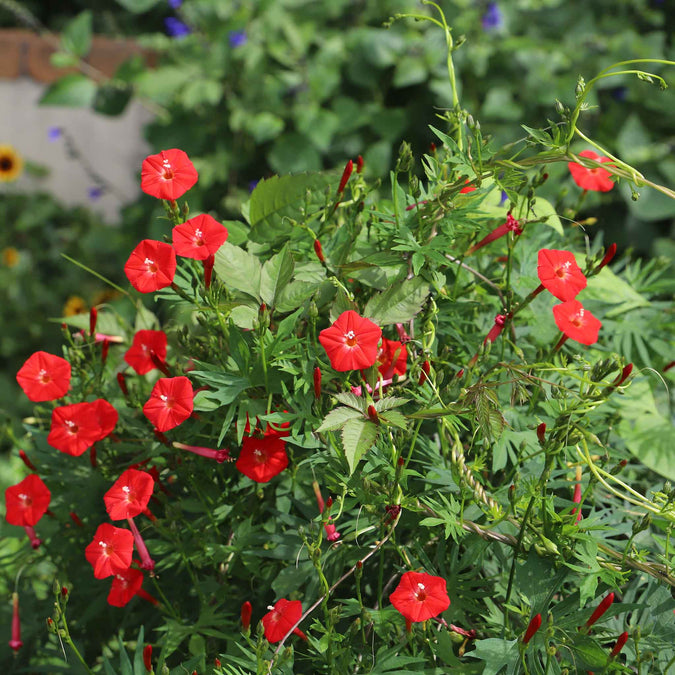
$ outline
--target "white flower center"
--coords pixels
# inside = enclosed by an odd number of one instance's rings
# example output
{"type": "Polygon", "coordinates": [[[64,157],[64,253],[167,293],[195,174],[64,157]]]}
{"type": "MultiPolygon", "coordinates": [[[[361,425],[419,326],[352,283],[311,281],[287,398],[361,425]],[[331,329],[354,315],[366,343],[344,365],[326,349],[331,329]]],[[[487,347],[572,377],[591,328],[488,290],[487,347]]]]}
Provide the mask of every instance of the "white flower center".
{"type": "Polygon", "coordinates": [[[131,491],[130,487],[126,485],[122,487],[122,490],[127,494],[129,494],[131,491]]]}

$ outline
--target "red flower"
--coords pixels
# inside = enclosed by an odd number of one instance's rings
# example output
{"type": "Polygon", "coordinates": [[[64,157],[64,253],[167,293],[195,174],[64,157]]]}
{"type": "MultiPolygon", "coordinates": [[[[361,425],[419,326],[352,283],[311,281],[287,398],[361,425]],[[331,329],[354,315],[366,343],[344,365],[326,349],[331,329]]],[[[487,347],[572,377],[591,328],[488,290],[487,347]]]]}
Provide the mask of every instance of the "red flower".
{"type": "Polygon", "coordinates": [[[38,351],[31,355],[17,373],[16,378],[20,386],[31,401],[36,402],[55,400],[65,395],[69,391],[71,372],[71,367],[68,361],[58,356],[42,351],[38,351]]]}
{"type": "Polygon", "coordinates": [[[101,440],[108,436],[114,429],[117,423],[119,416],[114,406],[104,399],[99,398],[89,404],[97,418],[99,424],[100,430],[97,440],[101,440]]]}
{"type": "Polygon", "coordinates": [[[133,469],[126,469],[104,496],[107,512],[112,520],[119,520],[136,516],[143,512],[146,508],[154,489],[154,480],[149,473],[133,469]]]}
{"type": "MultiPolygon", "coordinates": [[[[604,192],[610,191],[614,186],[610,172],[600,168],[588,168],[576,162],[569,162],[568,167],[574,181],[578,186],[585,190],[604,192]]],[[[609,158],[600,156],[590,150],[585,150],[578,155],[601,163],[607,163],[613,161],[609,158]]]]}
{"type": "Polygon", "coordinates": [[[172,246],[163,242],[146,239],[141,241],[131,253],[124,267],[125,274],[134,288],[141,293],[149,293],[171,285],[175,274],[176,266],[176,254],[172,246]]]}
{"type": "Polygon", "coordinates": [[[415,622],[421,622],[433,617],[446,610],[451,603],[447,593],[445,579],[422,572],[421,573],[409,571],[403,574],[397,587],[389,599],[396,609],[405,617],[406,621],[415,622]]]}
{"type": "Polygon", "coordinates": [[[141,187],[143,192],[159,199],[174,200],[178,199],[197,182],[198,173],[185,152],[178,149],[170,149],[147,157],[142,164],[141,187]]]}
{"type": "Polygon", "coordinates": [[[140,375],[144,375],[157,367],[156,360],[152,360],[153,353],[157,359],[162,362],[166,361],[167,347],[167,337],[164,331],[158,330],[140,330],[135,333],[131,347],[127,351],[124,356],[124,360],[140,375]]]}
{"type": "Polygon", "coordinates": [[[591,345],[597,341],[601,322],[587,310],[585,310],[581,303],[576,300],[571,300],[553,307],[554,318],[557,326],[564,333],[566,337],[586,345],[591,345]]]}
{"type": "Polygon", "coordinates": [[[281,598],[269,612],[262,617],[262,621],[264,629],[265,637],[270,643],[278,642],[286,637],[302,616],[302,606],[301,602],[296,600],[291,601],[281,598]]]}
{"type": "Polygon", "coordinates": [[[153,424],[158,431],[164,432],[174,428],[189,418],[193,410],[193,389],[190,380],[184,376],[170,378],[161,378],[155,383],[149,399],[143,407],[144,414],[153,424]]]}
{"type": "Polygon", "coordinates": [[[125,572],[130,566],[132,557],[134,538],[132,533],[128,530],[116,527],[107,523],[103,523],[98,528],[91,543],[86,547],[85,552],[86,559],[93,565],[95,578],[99,579],[116,574],[125,572]]]}
{"type": "Polygon", "coordinates": [[[465,256],[470,255],[479,249],[505,235],[509,232],[513,232],[515,237],[521,234],[523,230],[518,221],[508,212],[506,222],[499,226],[477,243],[470,247],[465,254],[465,256]]]}
{"type": "Polygon", "coordinates": [[[253,436],[244,438],[241,450],[235,466],[242,473],[251,479],[259,483],[267,482],[287,468],[288,464],[288,458],[285,448],[286,442],[276,434],[271,434],[261,438],[253,436]]]}
{"type": "Polygon", "coordinates": [[[75,456],[80,456],[97,441],[103,439],[98,407],[95,403],[82,402],[77,404],[62,406],[55,408],[52,413],[50,430],[47,440],[48,444],[60,451],[75,456]]]}
{"type": "Polygon", "coordinates": [[[17,484],[9,487],[5,490],[6,519],[9,524],[20,526],[34,526],[46,512],[50,503],[51,493],[40,477],[36,474],[31,474],[17,484]]]}
{"type": "Polygon", "coordinates": [[[144,576],[142,570],[130,567],[125,570],[116,573],[112,582],[110,591],[107,598],[108,603],[112,606],[119,607],[125,607],[141,588],[144,576]]]}
{"type": "Polygon", "coordinates": [[[377,346],[381,336],[381,328],[368,319],[360,316],[354,311],[349,310],[342,313],[330,328],[320,331],[319,340],[326,351],[332,367],[338,371],[344,371],[368,368],[376,362],[378,354],[377,346]]]}
{"type": "Polygon", "coordinates": [[[538,276],[542,285],[557,298],[564,302],[574,299],[587,285],[586,278],[577,264],[573,254],[567,251],[557,250],[541,249],[538,254],[538,276]]]}
{"type": "Polygon", "coordinates": [[[172,232],[174,249],[178,255],[197,260],[204,260],[215,254],[228,237],[228,229],[208,214],[202,214],[174,227],[172,232]]]}
{"type": "Polygon", "coordinates": [[[394,374],[402,376],[406,374],[407,350],[406,345],[402,342],[390,340],[383,338],[377,356],[378,370],[384,378],[392,378],[394,374]]]}

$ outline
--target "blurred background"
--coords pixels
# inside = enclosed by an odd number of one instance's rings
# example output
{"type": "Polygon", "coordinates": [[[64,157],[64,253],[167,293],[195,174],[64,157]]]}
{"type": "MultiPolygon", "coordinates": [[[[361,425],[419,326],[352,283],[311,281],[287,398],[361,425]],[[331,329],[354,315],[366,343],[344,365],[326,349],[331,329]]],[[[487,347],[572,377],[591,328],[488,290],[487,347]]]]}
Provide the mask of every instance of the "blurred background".
{"type": "MultiPolygon", "coordinates": [[[[201,177],[189,196],[191,212],[209,212],[220,220],[241,219],[241,208],[257,181],[272,174],[342,168],[349,158],[364,155],[366,176],[386,180],[401,141],[409,141],[418,157],[436,140],[429,127],[450,103],[443,33],[427,22],[391,19],[396,13],[429,13],[417,0],[133,0],[0,0],[0,341],[0,440],[4,447],[32,406],[19,394],[14,375],[25,359],[37,349],[60,354],[62,317],[82,313],[84,322],[89,308],[115,298],[105,281],[63,258],[63,253],[116,283],[126,285],[121,266],[140,237],[160,238],[166,225],[161,204],[140,192],[140,167],[144,156],[173,146],[187,151],[201,177]]],[[[524,138],[522,126],[543,127],[556,117],[556,100],[571,106],[578,76],[588,80],[613,63],[636,58],[674,59],[675,3],[664,0],[507,0],[499,2],[440,0],[457,41],[467,40],[455,54],[462,103],[497,146],[524,138]]],[[[675,186],[675,111],[672,94],[628,75],[601,80],[580,125],[587,134],[657,183],[675,186]]],[[[645,258],[675,259],[672,235],[675,201],[645,189],[637,200],[627,185],[605,193],[586,196],[580,214],[598,219],[589,232],[645,258]]],[[[563,164],[552,165],[546,195],[560,210],[577,208],[579,194],[563,164]]],[[[673,85],[675,70],[648,67],[673,85]]]]}

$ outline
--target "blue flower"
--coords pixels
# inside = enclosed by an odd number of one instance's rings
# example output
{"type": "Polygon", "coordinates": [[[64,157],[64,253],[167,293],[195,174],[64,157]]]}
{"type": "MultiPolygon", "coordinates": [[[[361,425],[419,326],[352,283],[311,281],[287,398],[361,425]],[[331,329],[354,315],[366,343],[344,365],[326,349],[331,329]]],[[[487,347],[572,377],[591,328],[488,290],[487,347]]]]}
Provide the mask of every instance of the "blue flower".
{"type": "Polygon", "coordinates": [[[247,36],[245,30],[234,30],[229,33],[229,42],[231,47],[234,48],[240,47],[246,44],[247,40],[247,36]]]}
{"type": "Polygon", "coordinates": [[[168,3],[170,7],[174,9],[178,9],[182,4],[183,0],[168,0],[168,3]]]}
{"type": "Polygon", "coordinates": [[[170,36],[176,38],[180,38],[190,34],[192,32],[189,26],[176,17],[168,17],[164,19],[166,33],[170,36]]]}
{"type": "Polygon", "coordinates": [[[60,139],[62,135],[62,128],[55,126],[53,126],[48,129],[48,139],[51,143],[60,139]]]}
{"type": "Polygon", "coordinates": [[[496,2],[489,2],[488,4],[486,13],[482,16],[482,26],[485,31],[496,31],[503,27],[504,19],[502,12],[496,2]]]}
{"type": "Polygon", "coordinates": [[[249,181],[248,188],[249,188],[249,192],[252,193],[254,189],[255,189],[259,182],[259,180],[251,180],[253,181],[249,181]]]}
{"type": "Polygon", "coordinates": [[[88,188],[88,198],[93,202],[97,201],[104,193],[104,189],[99,186],[92,186],[88,188]]]}

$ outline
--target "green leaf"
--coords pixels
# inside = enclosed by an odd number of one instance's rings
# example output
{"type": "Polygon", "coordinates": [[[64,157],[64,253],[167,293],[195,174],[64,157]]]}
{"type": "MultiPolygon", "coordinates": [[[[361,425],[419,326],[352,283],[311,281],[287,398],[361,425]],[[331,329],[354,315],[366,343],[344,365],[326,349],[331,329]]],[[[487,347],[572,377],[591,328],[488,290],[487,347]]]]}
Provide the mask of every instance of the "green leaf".
{"type": "Polygon", "coordinates": [[[411,399],[404,398],[402,397],[391,396],[379,400],[374,403],[374,407],[378,413],[398,407],[406,403],[411,399]]]}
{"type": "Polygon", "coordinates": [[[322,423],[315,431],[318,433],[335,430],[343,427],[346,422],[351,419],[363,418],[363,413],[352,408],[342,406],[331,411],[327,414],[322,423]]]}
{"type": "Polygon", "coordinates": [[[156,5],[160,0],[116,0],[116,2],[124,8],[135,14],[139,14],[147,11],[156,5]]]}
{"type": "Polygon", "coordinates": [[[134,654],[134,659],[133,666],[135,675],[145,675],[146,671],[143,659],[143,651],[145,646],[144,639],[144,626],[141,626],[136,641],[136,646],[134,654]]]}
{"type": "Polygon", "coordinates": [[[421,309],[429,292],[428,283],[420,277],[414,277],[399,284],[395,284],[384,291],[372,297],[364,309],[364,316],[381,326],[398,323],[403,323],[413,318],[421,309]]]}
{"type": "Polygon", "coordinates": [[[120,663],[120,670],[123,675],[134,675],[133,670],[132,664],[127,653],[124,643],[120,635],[118,638],[119,643],[120,663]]]}
{"type": "Polygon", "coordinates": [[[401,413],[397,411],[393,410],[382,412],[379,416],[391,425],[404,429],[408,429],[408,421],[406,417],[401,413]]]}
{"type": "Polygon", "coordinates": [[[537,218],[545,218],[545,224],[553,229],[562,236],[564,233],[563,227],[559,217],[553,205],[547,200],[537,196],[536,201],[532,209],[532,211],[537,218]]]}
{"type": "MultiPolygon", "coordinates": [[[[606,266],[600,273],[588,280],[588,284],[583,293],[584,302],[591,299],[600,301],[604,304],[618,305],[604,313],[606,317],[614,317],[639,307],[646,307],[650,305],[649,301],[632,288],[628,283],[620,278],[606,266]]],[[[584,256],[578,255],[576,258],[583,270],[584,256]]]]}
{"type": "Polygon", "coordinates": [[[570,646],[575,655],[580,661],[579,666],[584,669],[601,671],[607,666],[608,657],[606,648],[600,646],[597,641],[589,636],[576,634],[574,637],[574,641],[570,646]]]}
{"type": "Polygon", "coordinates": [[[307,192],[310,192],[310,203],[315,206],[322,205],[325,199],[324,194],[325,188],[335,182],[335,174],[325,173],[305,173],[294,175],[275,176],[259,182],[251,195],[249,206],[249,219],[252,226],[250,238],[259,243],[271,244],[291,235],[292,226],[287,219],[297,220],[301,218],[307,192]]]}
{"type": "Polygon", "coordinates": [[[319,287],[320,283],[295,280],[283,287],[278,295],[275,305],[277,311],[284,313],[292,311],[303,305],[316,291],[319,287]]]}
{"type": "Polygon", "coordinates": [[[260,286],[260,294],[264,302],[271,306],[275,306],[276,299],[292,278],[294,267],[294,261],[287,243],[282,250],[264,263],[261,273],[260,286]]]}
{"type": "Polygon", "coordinates": [[[629,386],[623,396],[618,397],[621,411],[621,419],[618,429],[620,436],[624,439],[627,449],[646,466],[665,478],[675,481],[675,454],[672,450],[675,446],[675,426],[659,412],[647,380],[643,379],[634,382],[629,386]]]}
{"type": "Polygon", "coordinates": [[[363,454],[371,448],[377,438],[378,428],[373,422],[360,418],[348,420],[344,425],[342,429],[342,441],[346,457],[350,471],[350,476],[354,472],[363,454]]]}
{"type": "Polygon", "coordinates": [[[350,392],[343,392],[336,395],[337,400],[347,406],[359,411],[364,414],[366,409],[366,399],[365,399],[350,392]]]}
{"type": "Polygon", "coordinates": [[[259,312],[258,308],[247,305],[239,305],[232,310],[230,314],[230,318],[237,327],[247,330],[252,330],[258,317],[259,312]]]}
{"type": "Polygon", "coordinates": [[[483,675],[497,675],[506,666],[509,673],[514,672],[519,662],[519,653],[516,640],[509,641],[496,638],[475,641],[475,649],[467,653],[466,656],[479,659],[485,662],[485,666],[483,671],[483,675]]]}
{"type": "Polygon", "coordinates": [[[80,13],[65,26],[61,36],[61,48],[66,52],[71,53],[79,57],[84,57],[89,51],[91,47],[92,31],[92,20],[93,16],[91,10],[87,10],[80,13]]]}
{"type": "Polygon", "coordinates": [[[214,270],[219,278],[230,288],[243,292],[260,301],[261,271],[261,265],[258,259],[243,249],[225,242],[219,249],[215,255],[214,270]]]}
{"type": "Polygon", "coordinates": [[[43,95],[38,103],[41,105],[59,105],[73,107],[89,107],[93,104],[97,90],[97,86],[94,82],[83,75],[75,73],[64,76],[52,84],[43,95]]]}

